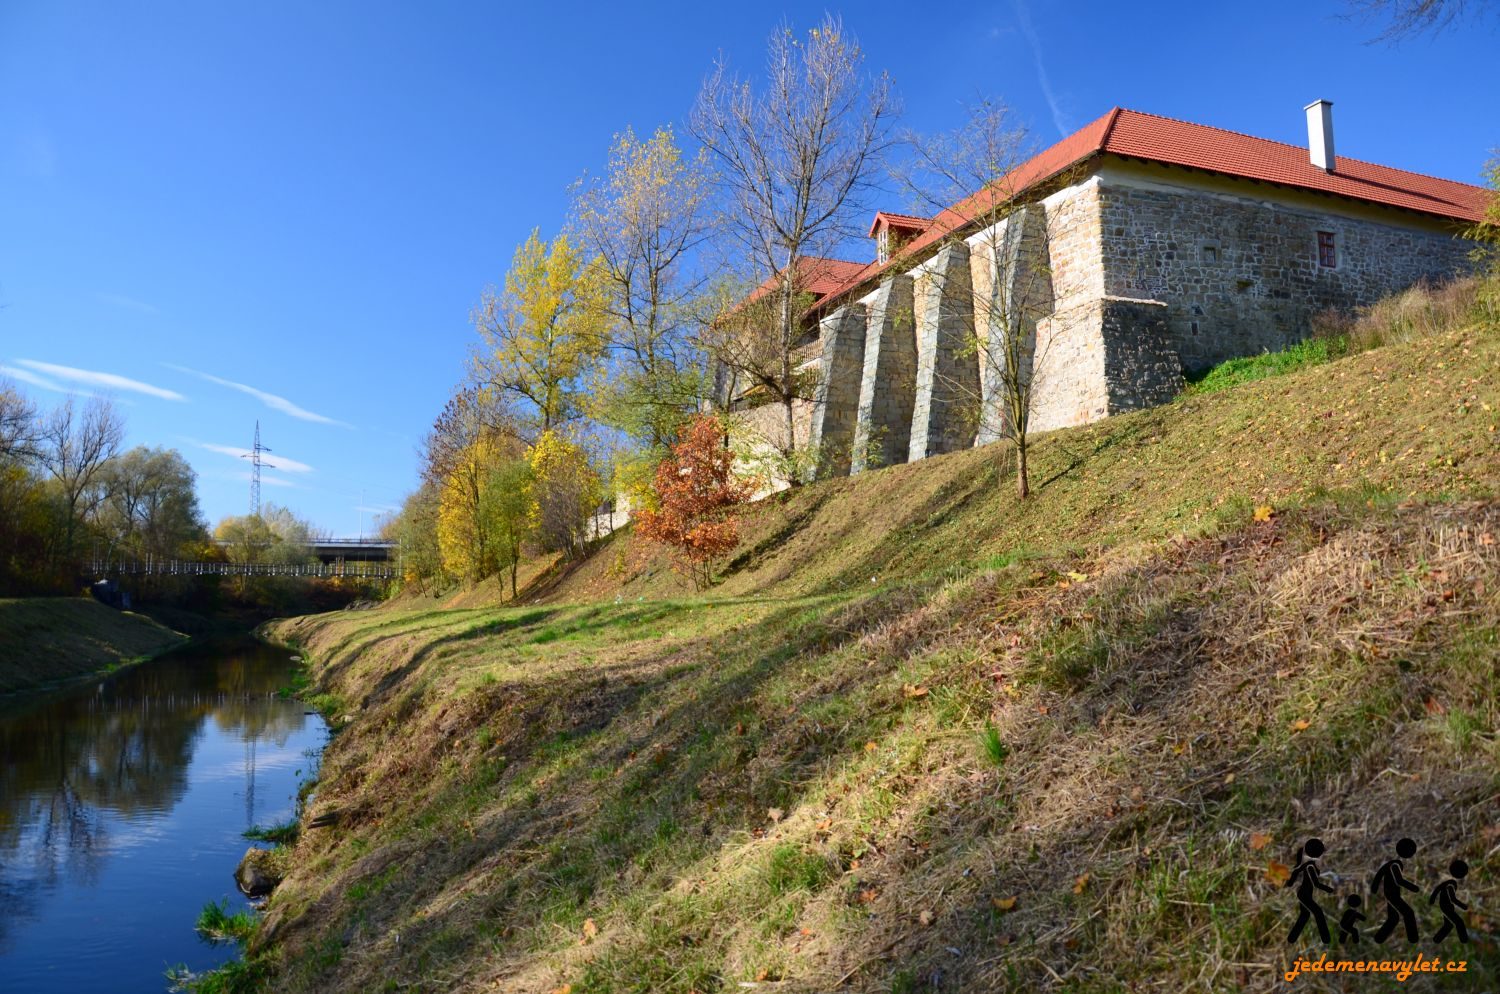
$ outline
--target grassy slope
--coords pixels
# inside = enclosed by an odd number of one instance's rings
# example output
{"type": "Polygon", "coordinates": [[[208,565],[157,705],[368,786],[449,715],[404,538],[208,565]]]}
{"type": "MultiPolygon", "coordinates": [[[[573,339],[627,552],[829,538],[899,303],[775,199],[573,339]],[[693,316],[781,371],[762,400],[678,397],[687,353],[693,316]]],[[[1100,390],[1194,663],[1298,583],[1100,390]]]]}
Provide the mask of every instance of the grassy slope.
{"type": "Polygon", "coordinates": [[[79,677],[160,652],[182,641],[183,636],[143,616],[114,610],[87,598],[30,598],[26,599],[0,599],[0,693],[18,691],[79,677]]]}
{"type": "Polygon", "coordinates": [[[340,696],[353,720],[328,750],[312,815],[337,811],[339,827],[306,831],[257,947],[277,990],[705,991],[762,983],[772,990],[1269,990],[1280,986],[1291,900],[1265,873],[1271,860],[1292,864],[1302,838],[1321,835],[1339,892],[1354,891],[1401,834],[1420,841],[1417,879],[1429,888],[1455,853],[1475,866],[1465,888],[1478,941],[1464,989],[1496,983],[1497,667],[1500,612],[1500,437],[1500,331],[1489,329],[1398,347],[1041,439],[1035,500],[1019,506],[995,480],[995,449],[970,452],[806,489],[766,507],[732,573],[712,598],[685,598],[661,562],[618,543],[558,582],[543,603],[520,607],[383,611],[278,622],[275,635],[310,649],[322,689],[340,696]],[[1270,522],[1251,520],[1259,504],[1278,508],[1270,522]]]}

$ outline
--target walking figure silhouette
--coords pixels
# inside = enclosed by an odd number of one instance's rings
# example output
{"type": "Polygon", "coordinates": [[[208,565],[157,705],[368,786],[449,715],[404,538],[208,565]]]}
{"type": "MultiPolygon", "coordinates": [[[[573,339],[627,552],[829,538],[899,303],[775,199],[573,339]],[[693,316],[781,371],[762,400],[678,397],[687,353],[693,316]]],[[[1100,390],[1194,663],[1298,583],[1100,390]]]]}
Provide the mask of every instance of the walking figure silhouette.
{"type": "Polygon", "coordinates": [[[1461,859],[1456,859],[1450,864],[1449,871],[1451,878],[1440,883],[1429,898],[1429,903],[1437,903],[1445,919],[1444,923],[1434,935],[1433,940],[1437,944],[1445,939],[1450,932],[1456,930],[1458,941],[1462,943],[1469,943],[1468,935],[1464,919],[1455,908],[1461,908],[1467,910],[1468,906],[1457,898],[1456,892],[1459,881],[1466,877],[1468,870],[1466,862],[1461,859]]]}
{"type": "Polygon", "coordinates": [[[1284,886],[1289,887],[1296,883],[1298,901],[1301,907],[1298,917],[1288,937],[1288,943],[1295,943],[1309,919],[1315,920],[1321,940],[1327,945],[1332,942],[1327,921],[1322,908],[1315,899],[1314,888],[1333,894],[1333,888],[1321,882],[1316,861],[1325,851],[1323,843],[1318,838],[1310,838],[1301,850],[1303,855],[1284,886]]]}
{"type": "Polygon", "coordinates": [[[1357,922],[1365,920],[1366,916],[1358,910],[1362,902],[1360,895],[1354,892],[1346,897],[1346,908],[1339,922],[1339,938],[1341,942],[1352,943],[1358,943],[1361,938],[1358,927],[1357,922]]]}
{"type": "Polygon", "coordinates": [[[1398,920],[1404,923],[1407,939],[1411,942],[1418,941],[1418,932],[1413,910],[1406,902],[1401,892],[1403,888],[1407,890],[1418,891],[1417,886],[1404,878],[1402,874],[1402,860],[1412,858],[1416,851],[1416,844],[1411,838],[1403,838],[1397,844],[1396,850],[1398,858],[1386,860],[1377,871],[1372,880],[1370,892],[1382,894],[1387,902],[1387,917],[1373,937],[1375,942],[1383,944],[1395,928],[1398,920]]]}

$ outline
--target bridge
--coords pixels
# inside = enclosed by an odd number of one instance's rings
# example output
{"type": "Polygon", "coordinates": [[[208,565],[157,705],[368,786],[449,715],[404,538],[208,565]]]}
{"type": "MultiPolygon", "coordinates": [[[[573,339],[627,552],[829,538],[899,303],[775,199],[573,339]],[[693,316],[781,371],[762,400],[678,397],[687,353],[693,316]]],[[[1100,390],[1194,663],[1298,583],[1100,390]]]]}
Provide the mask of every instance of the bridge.
{"type": "MultiPolygon", "coordinates": [[[[330,538],[312,542],[307,546],[308,552],[326,564],[341,562],[367,562],[388,561],[396,555],[397,543],[373,539],[330,538]]],[[[227,550],[233,543],[218,541],[215,545],[227,550]]]]}
{"type": "MultiPolygon", "coordinates": [[[[351,539],[323,539],[306,546],[307,554],[318,562],[284,563],[233,562],[224,560],[185,560],[148,557],[144,559],[94,559],[89,566],[95,576],[258,576],[377,579],[392,579],[401,576],[400,564],[394,561],[398,550],[395,543],[377,540],[351,539]]],[[[227,551],[234,543],[215,542],[218,547],[227,551]]]]}
{"type": "Polygon", "coordinates": [[[401,576],[400,566],[393,561],[348,561],[286,564],[268,563],[237,563],[226,561],[161,559],[150,558],[143,560],[92,561],[89,567],[95,576],[263,576],[329,578],[391,579],[401,576]]]}

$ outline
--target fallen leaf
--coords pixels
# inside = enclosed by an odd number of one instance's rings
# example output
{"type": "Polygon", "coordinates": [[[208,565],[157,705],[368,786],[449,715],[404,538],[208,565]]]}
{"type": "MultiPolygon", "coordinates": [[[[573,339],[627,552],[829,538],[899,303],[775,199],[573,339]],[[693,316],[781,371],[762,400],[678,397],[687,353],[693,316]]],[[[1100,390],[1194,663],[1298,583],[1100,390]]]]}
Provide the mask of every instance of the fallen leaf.
{"type": "Polygon", "coordinates": [[[1223,785],[1229,785],[1234,783],[1236,779],[1236,774],[1232,772],[1226,775],[1223,781],[1223,785]]]}
{"type": "Polygon", "coordinates": [[[1292,731],[1297,732],[1303,731],[1310,727],[1311,722],[1307,719],[1297,719],[1291,723],[1290,727],[1292,731]]]}
{"type": "Polygon", "coordinates": [[[919,920],[922,925],[925,926],[931,925],[934,919],[933,913],[929,910],[922,910],[919,915],[919,920]]]}
{"type": "Polygon", "coordinates": [[[1250,848],[1255,851],[1259,851],[1263,849],[1273,841],[1273,835],[1269,833],[1255,832],[1250,835],[1249,842],[1250,848]]]}
{"type": "Polygon", "coordinates": [[[816,824],[816,830],[820,832],[827,832],[830,828],[832,823],[830,819],[824,819],[816,824]]]}
{"type": "Polygon", "coordinates": [[[908,698],[918,698],[926,696],[929,692],[928,688],[916,685],[906,684],[903,688],[904,696],[908,698]]]}
{"type": "Polygon", "coordinates": [[[572,986],[570,982],[554,989],[550,994],[572,994],[572,986]]]}
{"type": "Polygon", "coordinates": [[[1016,907],[1018,898],[1014,896],[1006,898],[996,898],[992,897],[992,904],[995,909],[1001,912],[1007,912],[1011,911],[1016,907]]]}
{"type": "Polygon", "coordinates": [[[878,747],[874,741],[867,741],[864,747],[865,751],[870,752],[876,751],[878,747]]]}
{"type": "Polygon", "coordinates": [[[770,820],[774,822],[778,822],[783,818],[784,812],[778,808],[773,807],[768,809],[767,815],[770,820]]]}
{"type": "Polygon", "coordinates": [[[593,940],[598,935],[598,926],[592,918],[587,918],[582,926],[583,940],[586,943],[593,940]]]}
{"type": "Polygon", "coordinates": [[[1082,582],[1088,579],[1088,575],[1086,574],[1074,571],[1070,571],[1065,575],[1074,582],[1082,582]]]}
{"type": "Polygon", "coordinates": [[[858,895],[859,902],[863,904],[867,904],[876,900],[879,895],[878,890],[872,888],[861,890],[858,895]]]}
{"type": "Polygon", "coordinates": [[[1188,747],[1187,742],[1179,742],[1172,747],[1172,751],[1174,755],[1181,755],[1185,753],[1188,747]]]}
{"type": "Polygon", "coordinates": [[[1267,865],[1265,872],[1266,878],[1277,885],[1285,884],[1290,877],[1291,867],[1272,859],[1267,865]]]}
{"type": "Polygon", "coordinates": [[[1257,522],[1269,522],[1274,514],[1274,509],[1270,506],[1256,506],[1253,513],[1253,520],[1257,522]]]}
{"type": "Polygon", "coordinates": [[[1085,889],[1091,877],[1091,873],[1087,871],[1077,877],[1072,891],[1076,895],[1081,895],[1085,889]]]}
{"type": "Polygon", "coordinates": [[[769,971],[765,969],[761,969],[754,978],[756,982],[763,982],[769,977],[769,971]]]}
{"type": "Polygon", "coordinates": [[[1446,708],[1434,698],[1429,696],[1424,702],[1424,707],[1428,714],[1433,715],[1441,715],[1446,712],[1446,708]]]}

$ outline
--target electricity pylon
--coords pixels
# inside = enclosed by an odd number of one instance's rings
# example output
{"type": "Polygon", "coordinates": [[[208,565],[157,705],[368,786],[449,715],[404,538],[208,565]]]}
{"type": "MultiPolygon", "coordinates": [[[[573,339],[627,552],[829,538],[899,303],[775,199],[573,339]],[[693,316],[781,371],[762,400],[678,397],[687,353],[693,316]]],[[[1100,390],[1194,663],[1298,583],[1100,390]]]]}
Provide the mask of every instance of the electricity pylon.
{"type": "Polygon", "coordinates": [[[252,471],[251,470],[250,511],[251,516],[256,517],[260,516],[261,491],[261,470],[262,464],[261,453],[273,451],[261,445],[259,423],[257,418],[255,429],[253,447],[250,453],[240,457],[251,459],[252,471]]]}

